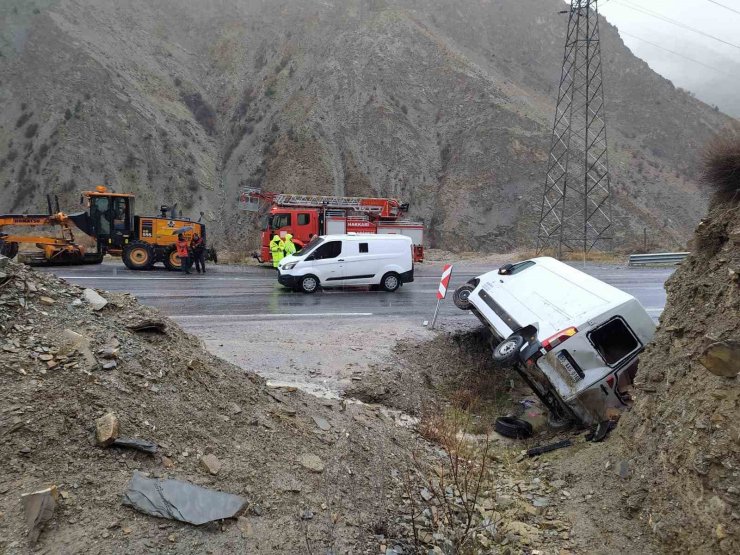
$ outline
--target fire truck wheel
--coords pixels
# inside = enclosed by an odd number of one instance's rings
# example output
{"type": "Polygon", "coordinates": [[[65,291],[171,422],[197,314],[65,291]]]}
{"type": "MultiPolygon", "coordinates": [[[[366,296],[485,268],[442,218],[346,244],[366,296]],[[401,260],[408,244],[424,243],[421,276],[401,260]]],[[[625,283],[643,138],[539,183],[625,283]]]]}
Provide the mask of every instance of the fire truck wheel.
{"type": "Polygon", "coordinates": [[[471,284],[464,284],[456,289],[453,294],[453,301],[456,306],[457,307],[462,310],[469,310],[471,305],[469,300],[469,296],[476,287],[471,284]]]}
{"type": "Polygon", "coordinates": [[[166,268],[171,271],[180,271],[182,268],[182,263],[177,253],[176,248],[172,247],[165,252],[163,261],[166,268]]]}
{"type": "Polygon", "coordinates": [[[315,293],[319,286],[319,279],[312,275],[307,275],[302,278],[300,283],[300,287],[302,292],[308,294],[315,293]]]}
{"type": "Polygon", "coordinates": [[[127,268],[134,270],[150,270],[153,266],[155,257],[153,248],[147,243],[140,241],[136,241],[127,245],[124,250],[122,255],[122,259],[127,268]]]}
{"type": "Polygon", "coordinates": [[[393,272],[388,272],[383,278],[381,284],[384,290],[388,292],[394,292],[399,288],[401,284],[400,277],[397,273],[393,272]]]}

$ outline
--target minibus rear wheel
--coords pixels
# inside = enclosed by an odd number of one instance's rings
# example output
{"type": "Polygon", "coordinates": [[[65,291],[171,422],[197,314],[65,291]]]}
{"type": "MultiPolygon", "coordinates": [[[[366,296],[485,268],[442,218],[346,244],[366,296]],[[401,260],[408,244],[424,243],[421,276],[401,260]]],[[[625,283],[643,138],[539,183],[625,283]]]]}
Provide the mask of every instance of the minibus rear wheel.
{"type": "Polygon", "coordinates": [[[502,365],[511,365],[518,361],[519,354],[526,341],[521,335],[513,334],[497,345],[493,351],[493,357],[494,361],[502,365]]]}
{"type": "Polygon", "coordinates": [[[393,272],[389,272],[383,276],[381,284],[382,288],[387,292],[393,292],[397,290],[401,285],[400,277],[397,273],[393,272]]]}

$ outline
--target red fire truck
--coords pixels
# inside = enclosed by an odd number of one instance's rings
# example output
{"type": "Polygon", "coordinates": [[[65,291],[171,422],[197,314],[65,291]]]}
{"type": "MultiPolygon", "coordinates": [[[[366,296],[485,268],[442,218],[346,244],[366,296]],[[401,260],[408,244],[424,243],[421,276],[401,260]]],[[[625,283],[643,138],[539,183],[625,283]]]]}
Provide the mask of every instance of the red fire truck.
{"type": "Polygon", "coordinates": [[[423,224],[403,219],[408,210],[408,204],[403,204],[394,199],[286,194],[262,192],[258,189],[245,189],[240,196],[240,204],[242,209],[256,212],[262,210],[267,205],[269,209],[262,221],[261,242],[260,251],[252,255],[261,263],[272,262],[269,242],[276,233],[283,237],[288,233],[293,234],[293,241],[299,249],[317,235],[354,233],[387,234],[400,234],[408,236],[414,241],[414,262],[423,262],[423,224]]]}

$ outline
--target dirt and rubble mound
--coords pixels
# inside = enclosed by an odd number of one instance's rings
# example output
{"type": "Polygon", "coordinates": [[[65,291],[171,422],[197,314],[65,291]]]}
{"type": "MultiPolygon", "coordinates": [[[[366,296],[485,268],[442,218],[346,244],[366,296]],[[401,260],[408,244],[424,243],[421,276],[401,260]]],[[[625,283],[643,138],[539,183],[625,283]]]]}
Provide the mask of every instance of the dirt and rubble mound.
{"type": "Polygon", "coordinates": [[[490,332],[478,325],[460,324],[451,324],[452,331],[444,331],[432,340],[420,342],[400,342],[394,347],[392,360],[374,366],[364,379],[346,391],[348,396],[372,403],[378,403],[401,410],[409,414],[417,416],[436,411],[450,402],[465,405],[467,399],[478,398],[481,405],[495,403],[499,398],[506,397],[510,387],[510,379],[513,374],[495,366],[490,356],[490,332]]]}
{"type": "Polygon", "coordinates": [[[400,476],[418,436],[396,424],[392,414],[365,405],[318,399],[291,388],[268,388],[263,379],[207,353],[200,341],[152,309],[140,305],[133,296],[84,289],[0,257],[0,457],[0,552],[25,552],[28,544],[20,495],[57,486],[59,502],[37,545],[43,552],[205,552],[246,551],[264,553],[328,552],[377,552],[379,544],[392,541],[392,534],[404,534],[395,525],[401,494],[400,476]],[[171,520],[152,518],[121,505],[122,495],[135,470],[155,478],[172,478],[245,497],[248,510],[236,521],[225,521],[196,527],[171,520]],[[120,428],[120,435],[148,442],[157,452],[153,455],[115,445],[103,447],[120,428]]]}
{"type": "Polygon", "coordinates": [[[644,477],[636,487],[644,489],[644,501],[639,510],[661,542],[674,551],[740,552],[740,384],[737,375],[740,365],[740,207],[738,200],[740,177],[740,146],[738,141],[734,200],[728,202],[726,190],[716,197],[708,215],[699,225],[695,233],[694,250],[667,283],[667,304],[654,340],[642,358],[639,375],[642,392],[633,410],[619,424],[619,442],[625,451],[633,454],[635,473],[644,477]]]}
{"type": "MultiPolygon", "coordinates": [[[[168,552],[345,553],[383,553],[387,554],[488,552],[498,544],[512,553],[537,547],[543,554],[573,548],[569,524],[555,502],[563,485],[540,480],[538,472],[512,471],[511,459],[517,456],[502,439],[466,435],[438,419],[434,446],[398,421],[409,421],[390,409],[349,401],[321,400],[291,388],[271,388],[260,378],[207,353],[197,339],[129,295],[84,289],[0,257],[0,460],[0,552],[25,553],[30,546],[24,508],[33,496],[55,507],[50,519],[34,532],[36,551],[52,553],[168,552]],[[196,526],[135,511],[129,504],[154,502],[177,486],[172,480],[182,481],[199,496],[225,491],[231,504],[247,501],[239,517],[196,526]]],[[[447,336],[426,352],[420,371],[454,341],[461,353],[483,348],[483,336],[473,331],[468,337],[447,336]]],[[[191,514],[199,508],[193,502],[186,507],[160,506],[158,515],[191,514]]],[[[439,384],[455,384],[446,377],[439,384]]]]}
{"type": "MultiPolygon", "coordinates": [[[[620,545],[618,537],[638,536],[643,524],[649,536],[640,541],[653,543],[655,551],[682,553],[737,553],[740,549],[740,401],[740,263],[740,140],[735,139],[733,157],[725,149],[719,156],[707,156],[708,176],[718,192],[706,217],[697,225],[690,255],[667,282],[667,302],[656,335],[640,359],[633,409],[622,417],[616,431],[603,450],[584,449],[562,463],[561,473],[581,495],[586,490],[605,491],[590,510],[597,513],[604,504],[616,509],[606,521],[581,522],[580,530],[597,529],[620,545]]],[[[582,513],[582,505],[573,508],[582,513]]]]}

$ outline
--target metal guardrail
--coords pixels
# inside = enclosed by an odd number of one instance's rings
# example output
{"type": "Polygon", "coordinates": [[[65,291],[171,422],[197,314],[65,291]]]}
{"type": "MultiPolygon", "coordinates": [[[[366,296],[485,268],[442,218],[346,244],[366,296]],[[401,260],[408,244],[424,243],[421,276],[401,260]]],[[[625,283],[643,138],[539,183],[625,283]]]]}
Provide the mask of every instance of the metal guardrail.
{"type": "Polygon", "coordinates": [[[652,265],[675,265],[683,261],[689,254],[688,252],[679,252],[677,253],[661,253],[639,254],[633,254],[629,255],[629,266],[652,265]]]}

